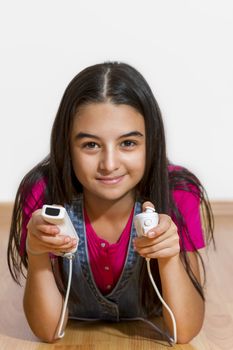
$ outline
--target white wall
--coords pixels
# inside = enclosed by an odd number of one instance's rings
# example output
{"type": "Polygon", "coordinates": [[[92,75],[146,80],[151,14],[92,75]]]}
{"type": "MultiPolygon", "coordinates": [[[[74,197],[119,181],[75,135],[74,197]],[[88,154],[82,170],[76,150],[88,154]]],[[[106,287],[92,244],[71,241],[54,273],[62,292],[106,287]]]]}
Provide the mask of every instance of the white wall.
{"type": "Polygon", "coordinates": [[[1,178],[0,185],[0,201],[13,201],[19,182],[24,174],[48,152],[51,125],[63,93],[67,85],[76,73],[86,66],[108,60],[126,61],[141,71],[150,84],[161,107],[164,117],[168,146],[168,156],[175,162],[187,166],[197,174],[207,189],[210,198],[218,200],[225,199],[233,200],[233,160],[232,156],[233,144],[232,138],[233,98],[233,2],[221,0],[159,0],[143,1],[129,0],[67,1],[49,0],[31,1],[27,0],[15,1],[10,0],[0,3],[0,94],[1,98],[0,109],[1,122],[0,135],[1,178]]]}

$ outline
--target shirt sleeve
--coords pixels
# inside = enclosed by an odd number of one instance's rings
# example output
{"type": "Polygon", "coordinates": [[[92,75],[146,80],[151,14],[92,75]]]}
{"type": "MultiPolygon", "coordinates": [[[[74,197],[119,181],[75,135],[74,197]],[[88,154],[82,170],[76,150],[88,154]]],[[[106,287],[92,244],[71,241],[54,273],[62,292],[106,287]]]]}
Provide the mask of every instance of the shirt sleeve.
{"type": "MultiPolygon", "coordinates": [[[[197,192],[190,192],[182,190],[173,190],[173,199],[181,214],[187,229],[188,230],[182,229],[178,231],[180,238],[180,242],[181,250],[192,251],[200,249],[205,247],[205,243],[201,220],[200,207],[200,199],[197,192]]],[[[173,215],[173,221],[177,224],[176,220],[173,215]]]]}
{"type": "Polygon", "coordinates": [[[27,225],[34,211],[42,207],[43,203],[43,196],[46,185],[45,179],[41,179],[43,180],[38,181],[33,187],[30,194],[27,197],[24,202],[24,205],[22,211],[22,231],[20,245],[20,255],[23,256],[25,252],[26,243],[27,231],[27,225]]]}

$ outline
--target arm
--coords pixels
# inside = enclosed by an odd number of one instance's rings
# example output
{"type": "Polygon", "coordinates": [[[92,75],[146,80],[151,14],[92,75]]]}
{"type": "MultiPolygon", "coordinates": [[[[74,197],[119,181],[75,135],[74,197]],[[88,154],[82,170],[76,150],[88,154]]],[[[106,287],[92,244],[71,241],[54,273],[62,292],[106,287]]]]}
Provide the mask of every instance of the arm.
{"type": "MultiPolygon", "coordinates": [[[[28,225],[28,235],[27,239],[28,247],[28,270],[24,298],[24,309],[27,320],[34,334],[44,341],[48,342],[52,342],[57,338],[56,331],[59,322],[63,304],[63,298],[57,287],[48,252],[69,251],[76,245],[75,241],[63,235],[58,235],[59,229],[54,225],[47,224],[42,218],[39,210],[32,215],[28,225]],[[30,253],[30,251],[38,253],[36,255],[30,253]]],[[[68,317],[68,311],[66,314],[66,322],[68,317]]]]}
{"type": "MultiPolygon", "coordinates": [[[[176,320],[177,330],[177,335],[178,343],[188,343],[192,338],[198,334],[202,326],[204,317],[204,302],[192,283],[178,255],[169,259],[158,259],[159,268],[162,287],[163,298],[169,306],[173,312],[176,320]]],[[[190,260],[192,270],[200,283],[200,277],[197,258],[194,252],[188,253],[190,260]]],[[[171,319],[166,309],[163,309],[163,314],[165,322],[168,328],[171,335],[173,331],[171,319]]]]}
{"type": "MultiPolygon", "coordinates": [[[[180,259],[179,252],[180,252],[179,239],[177,228],[169,216],[161,214],[158,226],[148,232],[148,237],[138,238],[135,241],[135,247],[139,254],[146,258],[154,258],[158,259],[159,270],[162,286],[162,290],[163,298],[171,309],[176,320],[177,328],[177,338],[179,343],[187,343],[198,333],[202,325],[204,316],[204,302],[196,290],[189,277],[180,259]]],[[[200,281],[198,262],[195,253],[188,253],[190,258],[191,268],[198,281],[200,281]]],[[[170,334],[173,334],[172,322],[169,315],[165,309],[163,309],[164,320],[168,327],[170,334]]],[[[148,203],[144,203],[144,207],[148,205],[148,203]]]]}
{"type": "MultiPolygon", "coordinates": [[[[47,253],[37,256],[32,255],[28,252],[28,270],[23,302],[25,314],[30,327],[36,336],[46,342],[53,342],[56,338],[56,331],[59,321],[63,303],[63,298],[58,289],[55,281],[49,256],[47,253]]],[[[67,321],[67,314],[66,319],[65,326],[67,321]]]]}

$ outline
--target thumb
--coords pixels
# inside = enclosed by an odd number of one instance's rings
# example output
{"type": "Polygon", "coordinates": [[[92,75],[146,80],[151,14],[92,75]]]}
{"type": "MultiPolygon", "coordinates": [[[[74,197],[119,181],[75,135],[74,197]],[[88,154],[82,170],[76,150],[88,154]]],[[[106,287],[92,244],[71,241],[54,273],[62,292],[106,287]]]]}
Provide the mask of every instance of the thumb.
{"type": "Polygon", "coordinates": [[[143,203],[142,208],[143,213],[145,211],[147,207],[155,208],[153,204],[149,201],[147,201],[143,203]]]}

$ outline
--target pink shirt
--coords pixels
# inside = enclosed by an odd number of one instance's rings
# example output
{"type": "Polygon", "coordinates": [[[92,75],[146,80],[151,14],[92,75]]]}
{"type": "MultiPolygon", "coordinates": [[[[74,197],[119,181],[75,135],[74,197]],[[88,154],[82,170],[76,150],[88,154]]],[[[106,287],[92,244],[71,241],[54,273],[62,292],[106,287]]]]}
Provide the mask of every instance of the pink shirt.
{"type": "Polygon", "coordinates": [[[23,207],[22,220],[22,232],[20,244],[20,253],[21,257],[24,253],[26,244],[27,229],[27,225],[30,219],[33,212],[37,209],[42,208],[43,204],[43,199],[40,199],[41,195],[44,193],[46,185],[46,181],[43,179],[36,183],[32,189],[31,194],[31,195],[25,202],[25,206],[23,207]]]}
{"type": "MultiPolygon", "coordinates": [[[[173,194],[174,201],[182,214],[182,215],[186,222],[187,227],[192,243],[191,243],[189,239],[184,232],[182,233],[184,248],[183,250],[188,251],[195,251],[194,246],[197,250],[205,247],[205,245],[202,227],[201,221],[200,208],[200,199],[192,193],[180,190],[175,190],[173,194]]],[[[177,224],[175,217],[172,215],[173,221],[177,224]]]]}
{"type": "MultiPolygon", "coordinates": [[[[181,249],[187,251],[194,251],[196,247],[196,249],[200,249],[205,247],[204,237],[202,227],[200,211],[200,204],[199,191],[194,185],[190,184],[188,186],[194,193],[182,190],[175,189],[172,194],[173,195],[173,199],[186,223],[190,238],[190,240],[184,232],[182,232],[183,244],[183,248],[180,242],[181,249]]],[[[168,168],[169,172],[175,170],[173,171],[178,171],[182,169],[182,167],[174,165],[169,165],[168,168]]],[[[171,215],[172,218],[176,225],[177,225],[176,219],[175,219],[174,215],[171,215]]],[[[182,233],[178,232],[180,236],[180,238],[182,233]]]]}
{"type": "MultiPolygon", "coordinates": [[[[112,244],[101,238],[96,234],[87,216],[86,211],[84,216],[88,246],[88,252],[90,264],[94,279],[98,287],[103,294],[109,293],[116,284],[119,278],[123,268],[128,248],[128,245],[133,217],[133,209],[128,221],[119,239],[116,243],[112,244]]],[[[191,239],[196,249],[203,248],[205,245],[201,223],[200,210],[200,200],[192,193],[180,190],[172,191],[174,200],[186,222],[191,239]]],[[[31,197],[28,199],[23,212],[23,219],[22,234],[20,246],[20,253],[22,256],[25,250],[25,246],[27,231],[27,224],[33,211],[43,206],[43,199],[38,201],[45,188],[46,184],[45,180],[41,180],[33,188],[31,197]]],[[[193,251],[194,248],[183,232],[184,248],[187,251],[193,251]]],[[[173,217],[174,223],[176,219],[173,217]]]]}
{"type": "Polygon", "coordinates": [[[111,244],[107,241],[99,237],[95,232],[91,224],[87,215],[86,211],[84,209],[84,216],[86,228],[86,232],[88,251],[89,260],[91,268],[92,273],[95,281],[98,287],[103,294],[106,294],[110,292],[118,281],[123,268],[126,257],[130,235],[131,227],[133,218],[134,208],[133,208],[127,223],[119,239],[116,243],[111,244]]]}

